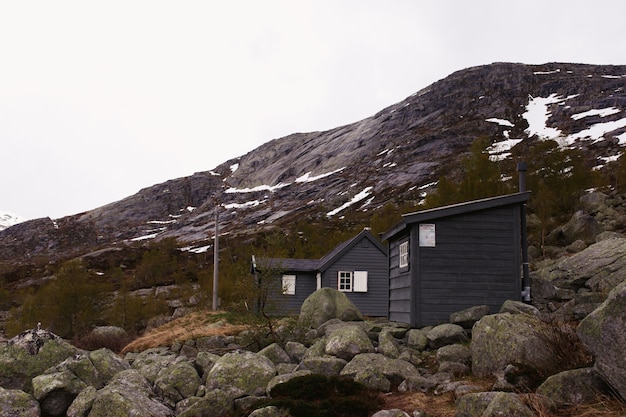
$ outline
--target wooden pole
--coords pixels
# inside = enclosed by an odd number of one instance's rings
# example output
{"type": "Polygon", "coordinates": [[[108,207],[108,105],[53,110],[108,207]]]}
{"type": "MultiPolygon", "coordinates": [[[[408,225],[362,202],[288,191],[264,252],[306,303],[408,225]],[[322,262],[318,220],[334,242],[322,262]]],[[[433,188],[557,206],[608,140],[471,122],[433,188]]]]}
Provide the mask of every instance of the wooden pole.
{"type": "Polygon", "coordinates": [[[214,264],[213,287],[213,292],[212,307],[213,311],[217,311],[219,306],[218,305],[218,288],[219,256],[219,214],[218,205],[216,205],[215,225],[214,248],[214,264]]]}

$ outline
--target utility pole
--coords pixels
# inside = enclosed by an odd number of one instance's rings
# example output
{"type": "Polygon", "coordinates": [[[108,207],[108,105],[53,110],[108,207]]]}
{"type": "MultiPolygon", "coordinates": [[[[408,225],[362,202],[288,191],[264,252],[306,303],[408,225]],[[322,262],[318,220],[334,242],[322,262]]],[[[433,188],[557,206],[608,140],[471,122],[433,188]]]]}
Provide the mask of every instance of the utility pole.
{"type": "Polygon", "coordinates": [[[215,211],[215,233],[214,240],[214,263],[213,286],[213,291],[212,310],[217,312],[218,308],[218,283],[219,261],[219,204],[216,204],[215,211]]]}

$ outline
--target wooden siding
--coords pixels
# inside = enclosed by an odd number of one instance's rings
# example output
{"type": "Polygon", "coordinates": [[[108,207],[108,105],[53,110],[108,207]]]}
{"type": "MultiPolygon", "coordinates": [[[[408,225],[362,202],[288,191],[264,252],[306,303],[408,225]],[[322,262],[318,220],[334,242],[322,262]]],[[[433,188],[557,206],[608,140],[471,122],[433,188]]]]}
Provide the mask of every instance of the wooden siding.
{"type": "MultiPolygon", "coordinates": [[[[316,274],[309,272],[285,272],[289,275],[296,275],[295,290],[295,295],[286,295],[281,293],[273,296],[268,307],[270,315],[274,313],[287,315],[298,314],[300,313],[300,309],[304,300],[316,290],[316,274]]],[[[279,283],[282,283],[282,275],[276,277],[279,283]]]]}
{"type": "Polygon", "coordinates": [[[409,236],[404,236],[396,240],[391,241],[389,245],[389,320],[410,324],[411,320],[412,303],[411,296],[411,273],[410,269],[412,265],[407,268],[399,269],[399,245],[407,240],[409,236]]]}
{"type": "Polygon", "coordinates": [[[322,286],[337,289],[338,271],[368,271],[368,292],[346,292],[347,297],[353,302],[363,315],[375,317],[388,317],[388,290],[389,286],[387,254],[383,252],[370,241],[364,237],[349,250],[323,271],[322,280],[322,286]]]}
{"type": "Polygon", "coordinates": [[[450,313],[478,305],[488,305],[491,313],[496,313],[506,299],[521,300],[521,277],[519,205],[512,205],[433,220],[429,222],[435,224],[436,247],[418,247],[419,276],[414,275],[417,306],[416,317],[418,326],[432,325],[448,322],[450,313]]]}

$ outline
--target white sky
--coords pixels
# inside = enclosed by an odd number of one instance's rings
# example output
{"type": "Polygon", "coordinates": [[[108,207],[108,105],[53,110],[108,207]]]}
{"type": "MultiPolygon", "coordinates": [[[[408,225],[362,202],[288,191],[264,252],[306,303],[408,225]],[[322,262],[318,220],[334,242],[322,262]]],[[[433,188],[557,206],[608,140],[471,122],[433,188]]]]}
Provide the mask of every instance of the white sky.
{"type": "Polygon", "coordinates": [[[213,168],[231,158],[239,156],[272,139],[294,133],[329,129],[367,117],[460,69],[500,61],[539,64],[553,61],[598,64],[626,64],[626,19],[626,3],[622,0],[589,2],[576,0],[372,1],[362,0],[264,1],[24,1],[0,0],[0,210],[31,218],[74,214],[124,198],[147,186],[213,168]]]}

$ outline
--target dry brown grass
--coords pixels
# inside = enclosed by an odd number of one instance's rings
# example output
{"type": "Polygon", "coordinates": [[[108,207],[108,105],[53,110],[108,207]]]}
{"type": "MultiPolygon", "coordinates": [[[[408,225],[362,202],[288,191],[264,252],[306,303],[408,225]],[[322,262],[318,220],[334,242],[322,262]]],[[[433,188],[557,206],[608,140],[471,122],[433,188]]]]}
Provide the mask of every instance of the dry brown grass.
{"type": "Polygon", "coordinates": [[[234,335],[249,327],[247,324],[236,324],[230,323],[227,313],[222,312],[204,311],[192,313],[183,317],[174,320],[150,331],[126,345],[122,350],[122,353],[142,351],[151,348],[162,346],[168,346],[176,342],[183,342],[187,340],[208,336],[219,335],[234,335]]]}

